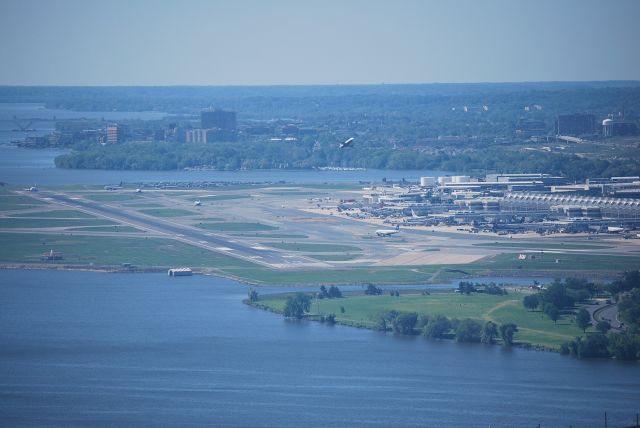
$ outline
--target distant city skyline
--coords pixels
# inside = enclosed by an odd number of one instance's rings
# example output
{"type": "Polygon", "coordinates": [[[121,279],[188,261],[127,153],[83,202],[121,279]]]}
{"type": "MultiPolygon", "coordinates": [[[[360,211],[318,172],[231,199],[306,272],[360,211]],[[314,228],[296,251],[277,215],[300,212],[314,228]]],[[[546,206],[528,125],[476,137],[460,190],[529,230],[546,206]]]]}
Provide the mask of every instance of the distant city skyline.
{"type": "Polygon", "coordinates": [[[640,0],[538,0],[378,1],[356,0],[338,1],[250,0],[228,1],[185,0],[114,0],[106,2],[75,0],[3,0],[0,4],[0,85],[293,85],[318,84],[443,83],[551,81],[640,80],[640,57],[636,47],[640,36],[640,0]]]}

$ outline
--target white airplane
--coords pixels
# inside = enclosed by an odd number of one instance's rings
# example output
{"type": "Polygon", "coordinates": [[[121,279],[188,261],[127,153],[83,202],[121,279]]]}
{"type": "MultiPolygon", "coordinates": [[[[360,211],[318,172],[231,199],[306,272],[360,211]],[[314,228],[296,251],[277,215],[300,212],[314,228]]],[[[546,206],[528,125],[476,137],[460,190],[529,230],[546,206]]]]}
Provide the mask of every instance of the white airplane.
{"type": "Polygon", "coordinates": [[[380,229],[375,232],[378,236],[383,237],[387,237],[400,232],[399,227],[397,225],[395,229],[380,229]]]}
{"type": "Polygon", "coordinates": [[[426,216],[421,216],[417,215],[413,209],[411,211],[411,217],[415,219],[422,219],[428,217],[426,216]]]}
{"type": "Polygon", "coordinates": [[[349,146],[353,143],[354,139],[352,136],[351,138],[347,139],[347,140],[340,144],[339,148],[341,148],[341,149],[349,146]]]}
{"type": "Polygon", "coordinates": [[[194,201],[193,205],[196,206],[201,206],[201,201],[199,200],[195,200],[197,201],[194,201]]]}

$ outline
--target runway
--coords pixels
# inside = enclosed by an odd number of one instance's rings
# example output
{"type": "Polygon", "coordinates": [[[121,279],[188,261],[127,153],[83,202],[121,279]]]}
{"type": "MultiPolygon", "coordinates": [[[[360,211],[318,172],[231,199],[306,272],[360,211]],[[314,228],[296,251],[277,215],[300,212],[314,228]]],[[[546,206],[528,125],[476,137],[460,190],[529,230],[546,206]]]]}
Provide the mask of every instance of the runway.
{"type": "Polygon", "coordinates": [[[287,253],[255,243],[240,242],[225,235],[213,233],[194,227],[164,219],[154,217],[120,207],[115,207],[108,204],[89,200],[76,196],[71,196],[62,193],[41,191],[37,195],[29,194],[29,196],[48,201],[86,212],[93,215],[122,223],[192,245],[229,256],[239,258],[268,267],[289,269],[300,268],[320,268],[329,266],[328,264],[302,256],[287,253]]]}

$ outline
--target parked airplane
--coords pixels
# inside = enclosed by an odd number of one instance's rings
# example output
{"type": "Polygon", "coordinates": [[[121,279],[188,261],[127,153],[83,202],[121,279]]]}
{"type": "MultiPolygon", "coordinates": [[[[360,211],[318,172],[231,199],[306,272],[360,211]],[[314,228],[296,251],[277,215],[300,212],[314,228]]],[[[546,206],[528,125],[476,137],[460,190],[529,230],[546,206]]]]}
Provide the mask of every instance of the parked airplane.
{"type": "Polygon", "coordinates": [[[340,144],[339,148],[341,148],[341,149],[349,146],[353,143],[354,139],[352,136],[351,138],[347,139],[347,140],[340,144]]]}
{"type": "Polygon", "coordinates": [[[381,237],[387,237],[400,232],[399,227],[397,225],[395,229],[382,229],[376,230],[376,234],[381,237]]]}

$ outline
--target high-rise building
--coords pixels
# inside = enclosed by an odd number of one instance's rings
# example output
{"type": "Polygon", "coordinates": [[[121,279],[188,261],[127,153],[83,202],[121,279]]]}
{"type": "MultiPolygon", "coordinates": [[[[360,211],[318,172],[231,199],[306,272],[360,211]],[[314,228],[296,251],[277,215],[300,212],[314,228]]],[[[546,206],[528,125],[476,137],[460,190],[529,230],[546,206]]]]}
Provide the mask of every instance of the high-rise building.
{"type": "Polygon", "coordinates": [[[113,144],[122,143],[124,140],[124,134],[122,126],[117,124],[113,124],[115,125],[110,125],[106,127],[106,133],[107,135],[106,140],[107,144],[113,144]]]}
{"type": "Polygon", "coordinates": [[[210,109],[201,111],[201,128],[206,129],[214,129],[216,128],[221,130],[235,133],[236,129],[236,112],[226,111],[215,109],[210,109]]]}

